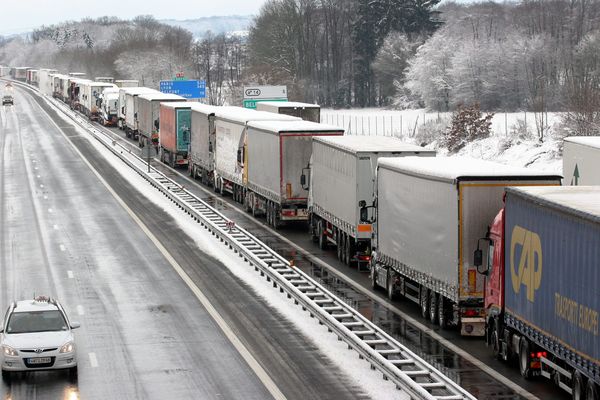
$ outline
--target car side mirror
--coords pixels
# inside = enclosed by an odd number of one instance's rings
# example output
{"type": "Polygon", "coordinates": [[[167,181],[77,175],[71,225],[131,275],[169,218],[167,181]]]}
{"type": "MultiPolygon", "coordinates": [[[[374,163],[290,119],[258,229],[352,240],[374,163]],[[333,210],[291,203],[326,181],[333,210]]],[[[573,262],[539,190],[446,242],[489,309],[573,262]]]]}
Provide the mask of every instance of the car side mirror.
{"type": "Polygon", "coordinates": [[[76,329],[81,327],[79,326],[81,326],[79,322],[71,322],[70,327],[72,329],[76,329]]]}
{"type": "Polygon", "coordinates": [[[308,167],[302,169],[302,176],[301,174],[300,179],[301,187],[305,190],[309,190],[310,184],[309,180],[310,168],[308,167]]]}

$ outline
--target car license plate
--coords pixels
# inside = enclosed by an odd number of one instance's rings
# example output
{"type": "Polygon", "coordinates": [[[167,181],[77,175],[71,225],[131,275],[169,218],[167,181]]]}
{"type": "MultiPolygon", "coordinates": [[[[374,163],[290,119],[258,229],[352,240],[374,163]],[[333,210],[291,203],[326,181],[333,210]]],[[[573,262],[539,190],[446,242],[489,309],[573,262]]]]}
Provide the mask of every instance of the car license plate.
{"type": "Polygon", "coordinates": [[[46,364],[51,362],[51,358],[49,357],[43,357],[39,358],[29,358],[28,363],[31,364],[46,364]]]}

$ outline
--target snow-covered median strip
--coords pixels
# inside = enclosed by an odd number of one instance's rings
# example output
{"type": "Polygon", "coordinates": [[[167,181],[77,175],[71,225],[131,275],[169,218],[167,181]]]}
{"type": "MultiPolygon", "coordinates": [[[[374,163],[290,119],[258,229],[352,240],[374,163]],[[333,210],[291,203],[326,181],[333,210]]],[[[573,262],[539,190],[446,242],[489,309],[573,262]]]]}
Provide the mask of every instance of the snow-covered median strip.
{"type": "Polygon", "coordinates": [[[392,382],[383,380],[380,372],[370,369],[370,364],[364,360],[360,360],[357,353],[348,349],[345,343],[337,340],[336,335],[329,333],[327,327],[319,324],[317,320],[312,318],[291,300],[289,300],[255,271],[237,255],[225,245],[219,242],[207,231],[153,187],[143,178],[124,163],[89,133],[63,114],[58,113],[64,120],[74,126],[90,143],[133,187],[174,218],[180,228],[193,238],[199,249],[220,261],[236,276],[251,287],[259,297],[263,299],[283,316],[295,325],[326,356],[348,376],[348,380],[364,390],[366,394],[373,398],[398,399],[409,399],[408,395],[396,389],[392,382]]]}

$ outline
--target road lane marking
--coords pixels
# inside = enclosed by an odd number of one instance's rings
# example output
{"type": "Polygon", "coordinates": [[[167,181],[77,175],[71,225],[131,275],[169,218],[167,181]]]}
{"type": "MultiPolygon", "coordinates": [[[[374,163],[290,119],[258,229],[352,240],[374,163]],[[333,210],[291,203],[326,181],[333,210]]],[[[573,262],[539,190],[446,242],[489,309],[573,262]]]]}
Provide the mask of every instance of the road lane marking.
{"type": "Polygon", "coordinates": [[[48,198],[48,196],[44,195],[43,197],[46,201],[48,198]]]}
{"type": "Polygon", "coordinates": [[[54,224],[53,227],[54,230],[58,230],[58,225],[54,224]]]}
{"type": "MultiPolygon", "coordinates": [[[[250,352],[237,336],[231,328],[185,271],[151,231],[137,215],[114,190],[104,178],[93,166],[75,145],[50,117],[49,119],[53,124],[65,138],[82,160],[121,206],[125,210],[157,248],[194,294],[228,339],[265,387],[276,400],[286,400],[285,396],[263,367],[250,352]]],[[[94,353],[89,353],[90,361],[93,367],[97,366],[97,360],[94,353]]]]}
{"type": "Polygon", "coordinates": [[[69,279],[73,279],[74,277],[73,271],[69,270],[67,271],[67,275],[69,279]]]}
{"type": "Polygon", "coordinates": [[[40,184],[40,188],[43,188],[45,186],[42,184],[40,184]]]}
{"type": "Polygon", "coordinates": [[[37,178],[40,179],[42,177],[39,175],[37,175],[37,178]]]}
{"type": "Polygon", "coordinates": [[[82,316],[85,315],[84,308],[82,305],[79,305],[75,308],[77,308],[77,311],[78,315],[82,316]]]}
{"type": "Polygon", "coordinates": [[[91,367],[95,368],[98,367],[98,363],[96,355],[94,352],[90,352],[89,355],[89,356],[91,367]]]}
{"type": "Polygon", "coordinates": [[[48,210],[49,213],[52,213],[53,211],[52,207],[51,209],[50,207],[48,210]]]}
{"type": "Polygon", "coordinates": [[[59,244],[61,245],[59,246],[61,251],[63,252],[67,249],[66,248],[63,244],[59,244]]]}

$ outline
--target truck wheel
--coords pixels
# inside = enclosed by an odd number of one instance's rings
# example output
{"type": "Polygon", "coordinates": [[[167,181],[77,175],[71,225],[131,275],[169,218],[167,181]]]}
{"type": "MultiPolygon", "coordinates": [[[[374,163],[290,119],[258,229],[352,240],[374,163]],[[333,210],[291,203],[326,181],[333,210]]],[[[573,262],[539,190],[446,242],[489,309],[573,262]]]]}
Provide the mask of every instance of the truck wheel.
{"type": "Polygon", "coordinates": [[[270,202],[267,202],[266,207],[266,219],[267,225],[271,226],[271,206],[270,202]]]}
{"type": "Polygon", "coordinates": [[[336,234],[336,251],[338,260],[341,261],[342,259],[342,251],[341,236],[341,232],[338,230],[336,234]]]}
{"type": "Polygon", "coordinates": [[[377,281],[376,268],[373,266],[371,269],[371,286],[373,290],[376,290],[378,288],[377,281]]]}
{"type": "Polygon", "coordinates": [[[322,250],[326,250],[327,246],[327,239],[323,228],[323,224],[321,220],[320,219],[317,226],[318,234],[319,240],[318,238],[319,248],[322,250]]]}
{"type": "Polygon", "coordinates": [[[345,247],[346,255],[346,265],[350,267],[352,267],[354,264],[353,258],[354,254],[354,249],[353,238],[349,235],[345,235],[346,241],[345,247]]]}
{"type": "Polygon", "coordinates": [[[437,293],[432,291],[430,294],[429,309],[429,319],[432,324],[437,324],[438,320],[438,309],[437,311],[438,303],[438,295],[437,293]]]}
{"type": "Polygon", "coordinates": [[[584,379],[582,375],[577,371],[575,371],[573,376],[572,399],[575,400],[581,400],[585,398],[584,395],[585,386],[584,383],[584,379]]]}
{"type": "Polygon", "coordinates": [[[492,353],[495,359],[501,360],[502,359],[500,351],[499,330],[498,322],[497,321],[493,324],[490,339],[490,344],[492,349],[492,353]]]}
{"type": "Polygon", "coordinates": [[[448,323],[447,317],[447,313],[445,301],[445,297],[440,294],[439,296],[438,294],[438,325],[443,329],[447,327],[448,323]]]}
{"type": "Polygon", "coordinates": [[[428,318],[429,304],[429,300],[430,298],[429,293],[429,289],[428,289],[423,286],[421,286],[420,291],[420,300],[421,314],[423,318],[428,318]]]}
{"type": "Polygon", "coordinates": [[[587,383],[586,392],[586,400],[599,400],[598,391],[598,387],[590,378],[587,383]]]}
{"type": "Polygon", "coordinates": [[[280,227],[281,223],[279,219],[277,213],[278,215],[277,205],[273,203],[272,206],[272,225],[275,230],[278,230],[280,227]]]}
{"type": "Polygon", "coordinates": [[[531,362],[530,351],[530,346],[527,340],[523,336],[519,342],[519,367],[521,375],[526,379],[531,379],[531,371],[530,366],[531,362]]]}
{"type": "Polygon", "coordinates": [[[394,272],[390,271],[388,271],[387,282],[387,296],[390,301],[394,301],[396,298],[394,285],[394,281],[395,275],[394,277],[394,272]]]}
{"type": "Polygon", "coordinates": [[[317,243],[318,241],[318,235],[316,232],[316,228],[313,215],[311,215],[309,221],[309,234],[311,235],[311,239],[313,243],[317,243]]]}

